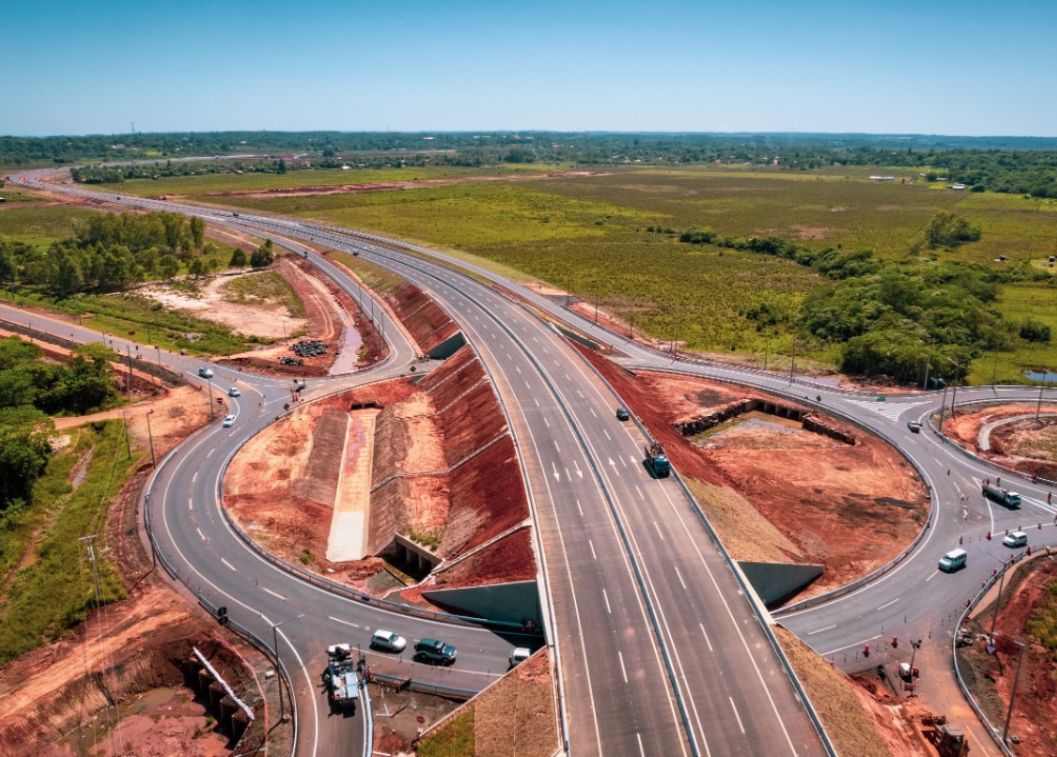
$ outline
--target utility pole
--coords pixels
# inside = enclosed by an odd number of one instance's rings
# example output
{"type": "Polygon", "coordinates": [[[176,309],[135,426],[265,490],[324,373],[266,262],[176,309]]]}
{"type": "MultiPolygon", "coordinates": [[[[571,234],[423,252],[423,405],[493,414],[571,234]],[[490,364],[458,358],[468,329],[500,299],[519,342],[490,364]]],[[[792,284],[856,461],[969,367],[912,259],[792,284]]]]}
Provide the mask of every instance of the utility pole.
{"type": "Polygon", "coordinates": [[[79,541],[85,543],[86,550],[92,568],[95,600],[95,608],[97,609],[101,605],[100,586],[99,581],[98,568],[94,546],[94,540],[98,537],[94,533],[80,538],[79,541]]]}
{"type": "Polygon", "coordinates": [[[207,399],[209,407],[209,416],[212,421],[214,415],[213,400],[212,389],[212,385],[211,378],[207,378],[208,390],[208,397],[207,399]]]}
{"type": "Polygon", "coordinates": [[[944,390],[941,405],[940,432],[942,433],[943,429],[943,425],[945,417],[946,405],[946,399],[948,386],[945,381],[944,386],[944,390]]]}
{"type": "Polygon", "coordinates": [[[149,443],[152,461],[152,468],[157,466],[152,433],[150,417],[153,414],[154,410],[149,410],[146,415],[147,428],[148,428],[149,443]]]}
{"type": "Polygon", "coordinates": [[[127,414],[123,410],[122,414],[123,424],[127,455],[128,459],[132,459],[130,444],[130,438],[127,414]]]}
{"type": "Polygon", "coordinates": [[[127,393],[131,395],[132,389],[132,368],[131,345],[126,345],[127,349],[128,378],[127,381],[127,393]]]}
{"type": "Polygon", "coordinates": [[[1018,685],[1021,667],[1026,651],[1026,645],[1021,641],[1013,640],[1020,648],[1020,652],[1010,696],[1010,700],[1002,736],[1002,744],[1008,744],[1008,734],[1016,698],[1017,685],[1018,685]]]}

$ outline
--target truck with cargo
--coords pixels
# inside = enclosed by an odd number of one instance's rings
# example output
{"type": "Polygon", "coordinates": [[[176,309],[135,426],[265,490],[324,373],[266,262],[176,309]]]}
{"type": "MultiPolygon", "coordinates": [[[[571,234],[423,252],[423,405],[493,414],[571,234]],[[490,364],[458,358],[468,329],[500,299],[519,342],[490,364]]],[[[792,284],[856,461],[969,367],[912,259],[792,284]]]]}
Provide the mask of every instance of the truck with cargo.
{"type": "Polygon", "coordinates": [[[1017,493],[992,484],[984,484],[982,488],[983,493],[986,498],[996,502],[1010,509],[1018,509],[1021,504],[1021,495],[1017,493]]]}
{"type": "Polygon", "coordinates": [[[333,645],[327,648],[328,663],[323,675],[323,679],[332,709],[351,714],[355,712],[355,707],[360,695],[359,688],[359,678],[356,667],[356,663],[352,658],[350,644],[345,643],[333,645]]]}
{"type": "Polygon", "coordinates": [[[647,444],[644,449],[645,455],[645,463],[652,476],[656,478],[663,478],[669,476],[671,468],[670,462],[665,454],[662,446],[658,442],[654,441],[647,444]]]}

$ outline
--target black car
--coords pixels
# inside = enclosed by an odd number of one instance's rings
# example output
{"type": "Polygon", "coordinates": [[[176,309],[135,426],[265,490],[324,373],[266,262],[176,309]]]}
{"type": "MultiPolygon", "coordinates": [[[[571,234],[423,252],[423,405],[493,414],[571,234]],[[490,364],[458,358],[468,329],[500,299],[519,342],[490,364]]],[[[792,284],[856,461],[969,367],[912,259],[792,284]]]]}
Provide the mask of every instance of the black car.
{"type": "Polygon", "coordinates": [[[915,421],[909,421],[907,424],[908,429],[913,433],[920,433],[922,426],[921,422],[915,421]]]}
{"type": "Polygon", "coordinates": [[[620,421],[627,421],[631,418],[628,410],[622,407],[618,407],[616,410],[616,418],[620,421]]]}
{"type": "Polygon", "coordinates": [[[456,648],[439,640],[424,638],[416,642],[414,657],[415,661],[444,665],[453,665],[456,659],[456,648]]]}

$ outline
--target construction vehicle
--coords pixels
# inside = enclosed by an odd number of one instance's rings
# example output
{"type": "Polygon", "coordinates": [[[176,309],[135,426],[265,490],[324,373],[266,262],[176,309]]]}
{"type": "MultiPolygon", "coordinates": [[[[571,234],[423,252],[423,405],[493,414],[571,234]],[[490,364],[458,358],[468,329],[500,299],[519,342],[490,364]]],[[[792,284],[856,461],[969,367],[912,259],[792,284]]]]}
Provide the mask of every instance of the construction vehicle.
{"type": "Polygon", "coordinates": [[[983,495],[987,498],[1011,509],[1018,509],[1021,504],[1021,494],[1008,490],[992,484],[984,484],[982,488],[983,495]]]}
{"type": "Polygon", "coordinates": [[[326,687],[332,710],[339,710],[345,713],[351,714],[355,712],[356,703],[360,696],[359,687],[359,678],[355,661],[352,657],[350,644],[345,643],[333,645],[327,648],[328,665],[323,673],[323,681],[326,687]]]}
{"type": "Polygon", "coordinates": [[[949,724],[944,716],[926,716],[922,721],[925,726],[924,735],[935,747],[940,757],[966,757],[969,752],[969,746],[963,729],[949,724]]]}
{"type": "Polygon", "coordinates": [[[657,441],[652,441],[645,446],[645,464],[655,478],[659,478],[668,477],[671,469],[669,460],[665,454],[662,446],[657,441]]]}

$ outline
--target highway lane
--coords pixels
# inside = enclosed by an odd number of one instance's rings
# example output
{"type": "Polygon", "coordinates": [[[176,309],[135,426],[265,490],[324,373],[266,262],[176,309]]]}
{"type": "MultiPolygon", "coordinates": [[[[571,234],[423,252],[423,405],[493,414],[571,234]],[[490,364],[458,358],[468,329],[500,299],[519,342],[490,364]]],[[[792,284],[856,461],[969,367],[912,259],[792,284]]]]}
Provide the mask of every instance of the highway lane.
{"type": "MultiPolygon", "coordinates": [[[[625,597],[618,607],[631,607],[641,580],[643,598],[656,607],[655,634],[661,642],[651,657],[664,656],[677,694],[685,701],[680,717],[686,721],[696,751],[710,754],[709,739],[724,753],[755,753],[761,750],[809,754],[820,747],[784,676],[776,673],[777,663],[763,654],[762,629],[752,625],[744,598],[736,600],[742,617],[736,622],[723,595],[738,596],[737,585],[710,545],[700,523],[690,520],[690,505],[679,491],[675,495],[685,516],[678,531],[660,532],[655,521],[628,524],[629,514],[640,514],[664,501],[659,495],[647,496],[642,486],[667,484],[652,481],[641,468],[641,447],[622,434],[615,438],[597,430],[602,418],[613,420],[614,399],[603,402],[576,355],[560,337],[506,298],[448,271],[429,267],[432,280],[419,275],[421,260],[394,269],[433,294],[459,317],[458,297],[473,292],[466,305],[479,307],[506,326],[510,333],[484,320],[486,315],[469,311],[460,320],[474,342],[502,351],[503,359],[489,369],[506,375],[507,382],[523,384],[522,397],[531,397],[527,428],[542,468],[542,478],[552,493],[563,485],[580,488],[593,472],[598,481],[589,483],[582,496],[572,495],[578,510],[554,507],[561,533],[574,533],[580,518],[599,524],[612,517],[614,535],[601,546],[606,554],[623,549],[621,529],[630,543],[631,574],[615,587],[610,574],[594,588],[589,574],[577,574],[577,606],[569,616],[584,615],[587,610],[603,618],[611,614],[614,594],[625,597]],[[735,634],[752,636],[752,652],[744,639],[718,655],[706,651],[699,619],[686,597],[701,597],[701,606],[729,616],[735,634]],[[670,567],[673,553],[706,565],[703,553],[711,551],[715,568],[709,579],[686,587],[670,567]],[[533,351],[535,367],[546,383],[542,391],[530,379],[532,365],[521,365],[515,356],[518,349],[533,351]],[[567,415],[566,422],[541,399],[551,392],[567,415]],[[508,350],[503,338],[520,329],[521,338],[508,350]],[[559,430],[570,421],[579,432],[569,439],[559,430]],[[593,596],[605,607],[583,607],[584,598],[593,596]],[[694,697],[710,697],[710,707],[697,707],[694,697]],[[718,673],[723,665],[733,670],[726,677],[718,673]],[[757,700],[772,702],[769,708],[755,706],[757,700]],[[561,521],[562,516],[574,518],[567,528],[561,521]],[[550,443],[537,441],[540,430],[550,443]],[[766,679],[756,666],[769,668],[766,679]],[[629,480],[617,480],[629,470],[629,480]],[[677,625],[668,616],[680,615],[677,625]]],[[[612,706],[597,695],[598,683],[586,686],[594,706],[593,719],[575,711],[578,697],[569,695],[574,751],[588,749],[590,745],[574,743],[588,730],[576,724],[594,719],[605,738],[606,750],[631,751],[647,737],[637,723],[658,723],[655,705],[612,706]]],[[[606,699],[629,697],[619,683],[635,679],[626,660],[650,660],[648,653],[622,654],[628,642],[612,648],[594,631],[589,642],[609,648],[608,661],[587,659],[587,677],[610,683],[606,699]]],[[[579,639],[562,637],[563,624],[559,616],[559,645],[574,646],[579,639]]],[[[566,679],[581,680],[583,671],[569,670],[566,679]]],[[[376,251],[361,247],[361,254],[371,260],[376,251]]],[[[675,745],[661,742],[655,746],[671,751],[675,745]]],[[[692,562],[687,571],[697,575],[700,567],[692,562]]],[[[663,495],[673,508],[671,493],[663,495]]],[[[650,691],[660,690],[657,678],[650,691]]],[[[568,627],[577,628],[575,616],[568,627]]]]}
{"type": "MultiPolygon", "coordinates": [[[[824,405],[850,414],[874,429],[895,437],[898,444],[916,455],[935,458],[937,470],[942,469],[945,460],[949,460],[952,471],[952,482],[961,481],[964,487],[974,472],[984,471],[994,477],[994,470],[986,465],[968,462],[945,447],[935,450],[917,450],[912,447],[921,441],[900,430],[900,424],[907,418],[898,416],[888,417],[897,409],[908,416],[935,406],[939,399],[936,393],[914,396],[888,404],[884,408],[888,415],[877,412],[879,405],[870,405],[871,399],[863,394],[858,396],[836,391],[820,383],[800,381],[787,384],[782,377],[730,368],[680,363],[679,368],[688,372],[756,385],[773,390],[790,391],[798,396],[809,398],[817,392],[823,399],[824,405]],[[899,403],[907,406],[900,410],[899,403]]],[[[650,367],[666,367],[672,362],[652,351],[625,342],[594,327],[589,321],[574,315],[530,291],[523,290],[518,293],[535,300],[546,310],[555,310],[564,320],[573,321],[585,331],[595,331],[594,336],[613,343],[632,357],[650,367]]],[[[833,603],[836,619],[842,621],[854,616],[857,610],[873,606],[873,610],[859,613],[864,617],[887,611],[887,616],[896,617],[898,613],[897,603],[888,604],[890,600],[882,596],[883,602],[875,603],[872,593],[875,589],[869,587],[848,597],[841,608],[841,599],[833,603]]],[[[818,648],[826,645],[829,624],[820,612],[828,606],[823,605],[817,614],[812,611],[797,614],[790,624],[801,622],[805,625],[800,635],[818,648]]],[[[955,532],[945,518],[937,517],[937,525],[929,539],[942,540],[955,532]]],[[[890,580],[877,582],[877,587],[888,585],[902,588],[905,596],[907,579],[899,572],[892,572],[890,580]]],[[[953,484],[945,483],[942,478],[936,489],[937,502],[956,495],[953,484]]],[[[971,517],[983,517],[984,509],[988,510],[988,525],[995,514],[992,508],[977,503],[970,507],[971,517]]],[[[854,628],[837,622],[839,640],[846,641],[851,638],[854,628]]],[[[1017,514],[998,513],[995,522],[999,525],[1012,522],[1017,514]]],[[[910,567],[915,559],[924,560],[923,556],[930,545],[926,543],[905,564],[910,567]]],[[[915,596],[914,604],[923,607],[935,608],[934,603],[921,601],[915,596]]],[[[928,623],[935,622],[935,612],[924,613],[928,623]]],[[[934,559],[946,549],[929,554],[928,561],[934,563],[934,559]]],[[[327,235],[348,236],[343,232],[324,230],[327,235]]],[[[1044,502],[1045,492],[1041,489],[1035,494],[1044,502]]],[[[964,390],[959,392],[961,397],[973,396],[964,390]]],[[[875,618],[871,617],[866,625],[876,625],[875,618]]],[[[945,595],[949,607],[954,600],[945,595]]],[[[358,240],[369,235],[353,235],[358,240]]],[[[958,576],[969,576],[968,570],[958,576]]],[[[506,282],[511,289],[520,289],[506,282]]]]}
{"type": "MultiPolygon", "coordinates": [[[[226,398],[238,420],[232,428],[224,429],[218,421],[226,411],[218,408],[216,420],[179,447],[161,467],[149,502],[160,549],[184,584],[212,607],[227,606],[231,618],[270,643],[277,637],[282,658],[290,670],[301,716],[301,742],[304,753],[334,754],[356,752],[362,745],[362,717],[330,722],[318,675],[324,665],[324,647],[339,640],[362,646],[374,671],[418,679],[464,691],[477,691],[506,671],[510,649],[532,640],[518,635],[501,636],[474,626],[457,626],[410,617],[350,600],[303,582],[261,558],[233,533],[218,509],[217,493],[223,469],[238,447],[282,413],[289,396],[290,380],[249,375],[223,366],[214,366],[214,395],[222,396],[230,384],[244,390],[241,399],[226,398]],[[460,658],[453,668],[429,668],[410,661],[411,651],[398,655],[372,653],[365,648],[371,632],[380,626],[396,631],[412,640],[426,636],[439,637],[457,644],[460,658]],[[272,623],[281,624],[273,635],[272,623]]],[[[414,354],[414,348],[392,345],[394,355],[405,357],[403,364],[390,360],[353,376],[309,380],[308,398],[371,381],[394,377],[407,372],[406,358],[414,354]]],[[[32,327],[74,341],[105,341],[124,352],[127,342],[36,314],[0,307],[0,318],[32,327]]],[[[191,383],[207,384],[196,375],[204,360],[161,352],[161,364],[182,374],[191,383]]]]}

